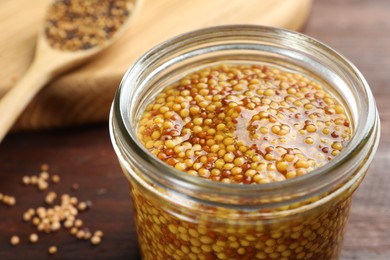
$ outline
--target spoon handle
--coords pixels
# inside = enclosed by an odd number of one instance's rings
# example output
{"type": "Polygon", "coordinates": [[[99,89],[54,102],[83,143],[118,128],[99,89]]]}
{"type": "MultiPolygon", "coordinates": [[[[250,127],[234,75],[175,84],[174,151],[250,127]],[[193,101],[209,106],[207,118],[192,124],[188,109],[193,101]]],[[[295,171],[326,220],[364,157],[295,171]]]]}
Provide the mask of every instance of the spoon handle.
{"type": "Polygon", "coordinates": [[[40,63],[34,62],[30,67],[24,76],[20,79],[16,85],[12,87],[0,101],[0,144],[19,116],[24,110],[29,103],[39,91],[46,83],[51,80],[50,66],[46,66],[46,68],[40,63]]]}

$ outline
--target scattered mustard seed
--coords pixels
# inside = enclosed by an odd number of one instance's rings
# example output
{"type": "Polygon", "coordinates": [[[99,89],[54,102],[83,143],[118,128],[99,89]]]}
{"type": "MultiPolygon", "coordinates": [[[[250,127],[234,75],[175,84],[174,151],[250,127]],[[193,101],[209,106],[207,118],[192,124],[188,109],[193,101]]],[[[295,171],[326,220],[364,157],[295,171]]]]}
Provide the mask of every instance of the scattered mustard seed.
{"type": "Polygon", "coordinates": [[[27,222],[31,220],[32,216],[33,215],[29,214],[29,212],[25,212],[23,215],[23,220],[27,222]]]}
{"type": "Polygon", "coordinates": [[[9,206],[14,206],[16,203],[16,198],[12,196],[7,195],[0,193],[0,202],[1,202],[6,205],[9,206]]]}
{"type": "Polygon", "coordinates": [[[101,230],[97,230],[96,232],[95,230],[94,236],[96,236],[102,238],[103,236],[103,232],[101,230]]]}
{"type": "Polygon", "coordinates": [[[74,183],[72,186],[72,190],[76,191],[77,190],[79,189],[79,184],[78,183],[74,183]]]}
{"type": "Polygon", "coordinates": [[[84,237],[82,237],[86,240],[88,240],[92,237],[92,233],[89,231],[85,231],[84,233],[84,237]]]}
{"type": "MultiPolygon", "coordinates": [[[[36,175],[30,176],[23,176],[22,181],[23,184],[26,185],[31,185],[35,186],[36,185],[40,191],[43,191],[48,189],[49,187],[50,175],[48,171],[48,166],[44,164],[41,168],[41,171],[39,175],[37,177],[36,175]]],[[[52,180],[53,183],[57,183],[59,182],[59,178],[58,175],[54,175],[58,177],[53,178],[55,177],[53,175],[52,180]]]]}
{"type": "Polygon", "coordinates": [[[9,196],[8,201],[8,205],[13,206],[16,204],[16,200],[15,197],[9,196]]]}
{"type": "Polygon", "coordinates": [[[70,231],[70,234],[75,235],[77,234],[78,230],[76,227],[72,227],[70,231]]]}
{"type": "Polygon", "coordinates": [[[54,255],[52,254],[56,254],[58,249],[57,248],[56,246],[51,246],[48,250],[49,254],[54,255]]]}
{"type": "Polygon", "coordinates": [[[76,234],[76,237],[81,240],[82,239],[84,239],[85,232],[82,230],[78,230],[76,234]]]}
{"type": "Polygon", "coordinates": [[[39,179],[38,182],[38,189],[41,191],[46,190],[48,187],[48,183],[43,179],[39,179]]]}
{"type": "Polygon", "coordinates": [[[40,178],[46,181],[48,180],[50,176],[48,172],[46,171],[42,171],[39,176],[40,178]]]}
{"type": "Polygon", "coordinates": [[[36,185],[38,182],[38,177],[36,176],[31,176],[30,178],[30,182],[32,185],[36,185]]]}
{"type": "Polygon", "coordinates": [[[45,202],[49,205],[53,204],[56,198],[57,198],[57,194],[55,192],[51,191],[52,192],[49,192],[45,198],[45,202]]]}
{"type": "Polygon", "coordinates": [[[77,208],[79,209],[77,210],[83,211],[87,209],[87,205],[86,202],[81,202],[79,203],[77,208]]]}
{"type": "Polygon", "coordinates": [[[22,179],[22,183],[25,185],[29,185],[31,181],[29,176],[24,176],[22,179]]]}
{"type": "Polygon", "coordinates": [[[93,236],[92,235],[91,242],[93,245],[97,245],[101,243],[101,237],[97,236],[93,236]]]}
{"type": "Polygon", "coordinates": [[[83,225],[83,221],[80,219],[76,219],[74,223],[74,226],[78,228],[82,227],[83,225]]]}
{"type": "Polygon", "coordinates": [[[20,238],[17,236],[15,235],[11,237],[10,241],[11,245],[16,246],[20,243],[20,238]]]}
{"type": "MultiPolygon", "coordinates": [[[[63,194],[60,196],[60,201],[57,205],[55,203],[58,196],[54,191],[49,191],[45,197],[45,203],[51,207],[46,208],[42,206],[35,208],[30,208],[22,214],[22,219],[27,222],[30,222],[35,226],[37,231],[41,232],[50,233],[59,231],[63,225],[63,227],[70,230],[70,234],[81,240],[90,240],[94,236],[99,236],[101,239],[102,233],[100,230],[96,231],[93,236],[91,231],[88,228],[78,229],[83,227],[84,223],[81,219],[76,218],[80,212],[84,211],[92,206],[92,201],[79,201],[77,197],[67,194],[63,194]]],[[[49,185],[50,177],[48,171],[49,167],[46,163],[41,166],[41,173],[37,176],[24,176],[21,182],[25,185],[37,185],[40,190],[47,189],[49,185]]],[[[14,197],[0,193],[0,202],[11,206],[15,204],[16,200],[14,197]]],[[[39,238],[37,233],[32,233],[29,237],[30,243],[38,243],[39,238]]],[[[10,243],[15,246],[20,243],[20,239],[17,235],[10,238],[10,243]]],[[[57,175],[53,175],[51,179],[53,183],[58,183],[61,178],[57,175]]],[[[49,248],[49,254],[55,254],[57,251],[57,247],[53,246],[49,248]]]]}
{"type": "Polygon", "coordinates": [[[49,165],[45,163],[41,165],[41,169],[40,167],[41,172],[47,172],[49,169],[49,165]]]}
{"type": "Polygon", "coordinates": [[[35,243],[38,242],[39,238],[37,234],[36,233],[32,233],[32,235],[31,233],[29,239],[31,243],[35,243]]]}
{"type": "Polygon", "coordinates": [[[32,221],[32,222],[34,226],[38,226],[40,222],[40,219],[38,217],[34,217],[32,221]]]}
{"type": "Polygon", "coordinates": [[[55,183],[59,183],[60,181],[60,177],[57,175],[53,175],[52,178],[52,182],[55,183]]]}

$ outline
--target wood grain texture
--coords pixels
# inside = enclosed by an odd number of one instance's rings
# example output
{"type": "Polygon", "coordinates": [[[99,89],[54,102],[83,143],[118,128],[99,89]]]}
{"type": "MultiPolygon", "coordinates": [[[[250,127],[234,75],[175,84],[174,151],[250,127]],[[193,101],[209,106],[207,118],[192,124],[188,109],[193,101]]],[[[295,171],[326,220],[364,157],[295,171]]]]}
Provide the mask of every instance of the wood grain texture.
{"type": "MultiPolygon", "coordinates": [[[[87,64],[57,79],[39,94],[27,108],[15,126],[16,129],[34,129],[73,125],[86,123],[107,121],[110,104],[116,89],[126,69],[142,54],[155,45],[178,34],[204,27],[225,24],[246,23],[259,24],[283,27],[297,30],[301,28],[308,16],[312,0],[246,0],[244,5],[241,0],[201,0],[193,1],[171,0],[144,0],[138,10],[131,26],[122,39],[113,46],[87,64]]],[[[0,66],[4,69],[0,71],[0,95],[12,87],[25,71],[31,62],[33,54],[35,37],[44,13],[45,6],[49,0],[2,0],[0,4],[0,17],[8,18],[0,20],[0,31],[4,32],[0,40],[0,66]]]]}
{"type": "MultiPolygon", "coordinates": [[[[126,180],[122,174],[111,146],[106,125],[96,125],[88,127],[31,133],[19,133],[8,136],[0,147],[0,191],[16,196],[18,200],[17,206],[11,209],[0,204],[0,259],[125,259],[140,260],[137,246],[131,207],[126,180]],[[48,162],[51,166],[51,172],[60,174],[63,181],[54,189],[59,192],[69,192],[78,196],[82,199],[91,199],[94,203],[92,210],[80,215],[90,228],[99,228],[105,231],[105,238],[101,246],[95,248],[84,242],[77,241],[64,232],[50,236],[43,235],[39,244],[31,245],[26,242],[26,238],[33,230],[31,226],[21,221],[21,213],[29,207],[41,205],[44,194],[30,187],[23,187],[20,183],[22,176],[35,173],[42,162],[48,162]],[[17,248],[12,248],[7,242],[12,234],[19,234],[24,242],[17,248]],[[47,248],[53,244],[60,246],[58,254],[52,257],[47,255],[47,248]],[[73,183],[79,183],[80,189],[73,193],[70,188],[73,183]],[[106,195],[97,195],[100,188],[107,189],[106,195]]],[[[376,98],[382,124],[381,141],[378,152],[365,179],[355,195],[343,249],[341,260],[390,260],[390,193],[389,189],[390,177],[388,173],[390,166],[390,87],[389,79],[390,63],[390,2],[386,0],[315,0],[313,10],[304,32],[328,44],[352,60],[365,76],[371,86],[376,98]]]]}

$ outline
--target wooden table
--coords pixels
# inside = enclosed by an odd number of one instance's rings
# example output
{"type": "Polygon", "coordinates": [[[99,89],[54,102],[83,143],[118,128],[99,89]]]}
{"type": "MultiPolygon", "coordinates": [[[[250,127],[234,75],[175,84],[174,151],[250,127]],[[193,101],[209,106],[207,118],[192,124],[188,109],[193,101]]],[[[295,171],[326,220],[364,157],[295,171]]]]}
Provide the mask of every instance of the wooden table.
{"type": "MultiPolygon", "coordinates": [[[[80,128],[28,133],[10,134],[0,146],[0,191],[17,197],[17,206],[9,208],[0,204],[0,259],[40,259],[48,257],[47,248],[52,245],[57,245],[60,252],[49,258],[84,259],[140,259],[132,215],[132,208],[128,193],[128,187],[119,167],[109,139],[107,124],[80,128]],[[24,223],[21,219],[21,215],[24,210],[41,205],[46,192],[40,192],[33,187],[22,187],[21,176],[37,174],[41,163],[49,163],[51,173],[59,174],[63,179],[53,188],[59,193],[73,194],[81,199],[93,201],[93,209],[80,215],[90,229],[102,229],[105,233],[103,243],[95,248],[85,241],[78,241],[66,232],[60,232],[49,235],[41,235],[39,243],[32,245],[27,242],[28,236],[34,230],[31,224],[24,223]],[[18,247],[14,248],[9,244],[9,238],[16,233],[23,240],[18,247]],[[77,182],[79,189],[75,191],[70,188],[77,182]]],[[[390,9],[389,0],[347,0],[337,1],[315,0],[311,16],[304,32],[328,44],[342,53],[354,63],[366,77],[372,88],[377,101],[382,123],[381,145],[365,180],[356,193],[341,259],[390,259],[390,193],[389,189],[390,177],[387,171],[390,167],[390,9]]]]}

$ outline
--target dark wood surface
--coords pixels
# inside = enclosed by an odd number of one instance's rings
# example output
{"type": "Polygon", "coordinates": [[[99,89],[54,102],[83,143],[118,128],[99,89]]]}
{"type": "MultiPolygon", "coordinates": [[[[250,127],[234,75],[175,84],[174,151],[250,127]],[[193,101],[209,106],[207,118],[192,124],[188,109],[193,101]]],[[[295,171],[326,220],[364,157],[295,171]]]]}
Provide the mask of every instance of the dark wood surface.
{"type": "MultiPolygon", "coordinates": [[[[74,129],[67,129],[30,133],[18,133],[9,135],[0,146],[0,191],[17,197],[17,206],[9,208],[0,203],[0,259],[41,259],[45,258],[72,259],[140,259],[133,222],[131,204],[128,194],[128,187],[119,167],[110,143],[107,124],[74,129]],[[21,213],[30,207],[42,205],[46,192],[39,192],[35,187],[24,187],[21,183],[22,176],[37,174],[41,163],[48,163],[52,174],[59,174],[62,178],[60,183],[52,187],[56,192],[73,194],[81,199],[93,201],[93,209],[79,215],[90,229],[103,229],[105,235],[101,245],[95,248],[85,241],[78,241],[64,231],[48,235],[41,235],[39,243],[33,245],[28,243],[28,235],[34,231],[32,225],[21,221],[21,213]],[[9,239],[14,233],[21,237],[21,244],[15,248],[9,244],[9,239]],[[54,256],[49,256],[47,250],[50,245],[57,245],[60,251],[54,256]],[[80,187],[76,192],[70,188],[76,182],[80,187]]],[[[390,259],[390,173],[390,65],[390,0],[315,0],[312,13],[304,32],[331,46],[349,58],[363,73],[371,86],[377,101],[382,123],[381,140],[379,149],[366,178],[355,195],[341,260],[356,259],[390,259]]]]}

